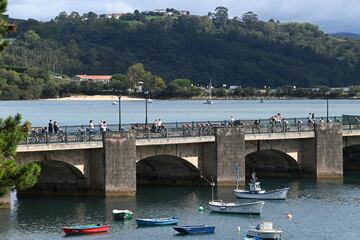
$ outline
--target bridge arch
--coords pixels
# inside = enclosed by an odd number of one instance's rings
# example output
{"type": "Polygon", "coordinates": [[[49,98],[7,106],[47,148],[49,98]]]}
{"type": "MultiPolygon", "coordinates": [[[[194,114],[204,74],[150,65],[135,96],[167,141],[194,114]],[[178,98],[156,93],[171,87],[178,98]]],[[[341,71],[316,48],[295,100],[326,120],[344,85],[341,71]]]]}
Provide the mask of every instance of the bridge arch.
{"type": "Polygon", "coordinates": [[[271,149],[267,149],[263,150],[257,151],[247,154],[245,157],[246,179],[250,177],[251,172],[255,170],[258,176],[262,176],[297,177],[301,175],[301,169],[298,163],[298,161],[288,154],[279,150],[271,149]]]}
{"type": "Polygon", "coordinates": [[[140,185],[188,185],[197,184],[200,180],[199,168],[192,162],[186,159],[180,157],[169,155],[157,155],[153,156],[147,157],[136,162],[137,184],[140,185]]]}
{"type": "Polygon", "coordinates": [[[343,168],[344,172],[349,171],[360,171],[360,143],[356,144],[350,145],[344,147],[343,150],[343,168]]]}
{"type": "Polygon", "coordinates": [[[88,188],[87,179],[79,168],[66,162],[54,160],[47,160],[45,161],[41,161],[35,162],[40,165],[41,169],[40,175],[37,184],[33,187],[29,189],[17,192],[19,197],[36,196],[77,196],[86,195],[88,188]]]}

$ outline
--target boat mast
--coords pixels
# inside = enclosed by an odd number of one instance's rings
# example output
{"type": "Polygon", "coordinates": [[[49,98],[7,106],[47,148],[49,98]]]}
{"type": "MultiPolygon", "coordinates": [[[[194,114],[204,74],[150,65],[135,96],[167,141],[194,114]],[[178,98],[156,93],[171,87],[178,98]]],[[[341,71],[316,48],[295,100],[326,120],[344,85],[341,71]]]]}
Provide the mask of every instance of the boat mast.
{"type": "Polygon", "coordinates": [[[236,176],[236,189],[238,190],[239,185],[240,173],[240,164],[238,163],[235,168],[236,176]]]}
{"type": "Polygon", "coordinates": [[[212,98],[212,91],[211,93],[212,89],[212,81],[210,78],[209,87],[209,100],[213,99],[212,98]]]}

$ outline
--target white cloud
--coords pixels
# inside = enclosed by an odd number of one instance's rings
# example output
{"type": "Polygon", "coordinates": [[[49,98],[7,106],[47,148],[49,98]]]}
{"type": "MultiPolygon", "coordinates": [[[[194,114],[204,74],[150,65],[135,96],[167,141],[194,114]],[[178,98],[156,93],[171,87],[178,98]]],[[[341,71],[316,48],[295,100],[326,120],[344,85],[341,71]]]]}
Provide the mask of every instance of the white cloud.
{"type": "Polygon", "coordinates": [[[267,20],[271,18],[283,21],[294,21],[309,22],[317,24],[324,30],[328,32],[349,31],[360,33],[360,26],[356,23],[360,17],[360,0],[227,0],[223,1],[215,0],[159,0],[155,1],[145,0],[123,0],[119,1],[109,0],[19,0],[9,0],[8,11],[11,17],[27,19],[28,18],[33,18],[41,20],[48,20],[54,17],[61,11],[77,11],[81,14],[85,12],[92,11],[99,13],[112,12],[131,12],[136,9],[143,10],[149,10],[157,8],[175,7],[173,8],[190,10],[193,14],[204,15],[221,5],[227,7],[231,16],[239,16],[248,11],[252,11],[258,14],[261,19],[267,20]]]}

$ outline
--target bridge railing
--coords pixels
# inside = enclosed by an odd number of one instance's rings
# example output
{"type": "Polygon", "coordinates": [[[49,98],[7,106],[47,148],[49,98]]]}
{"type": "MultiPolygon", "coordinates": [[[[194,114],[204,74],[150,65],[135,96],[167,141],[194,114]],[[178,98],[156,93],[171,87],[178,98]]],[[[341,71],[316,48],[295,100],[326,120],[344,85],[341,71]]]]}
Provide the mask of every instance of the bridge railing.
{"type": "MultiPolygon", "coordinates": [[[[305,132],[314,130],[314,124],[306,118],[284,118],[280,121],[272,121],[269,119],[247,120],[240,120],[230,121],[226,120],[218,121],[200,121],[178,122],[168,122],[157,128],[151,123],[146,126],[142,123],[124,124],[121,125],[121,131],[132,131],[136,133],[136,138],[141,139],[166,138],[179,137],[213,136],[215,127],[226,127],[239,126],[244,129],[245,134],[277,133],[296,132],[305,132]]],[[[49,133],[43,128],[36,127],[32,128],[23,144],[45,144],[58,143],[81,142],[102,141],[102,132],[98,126],[90,130],[86,125],[78,125],[76,126],[67,126],[61,127],[59,131],[55,133],[49,133]]],[[[360,123],[347,122],[343,129],[349,129],[360,128],[360,123]]],[[[118,124],[112,124],[107,126],[107,131],[118,132],[120,129],[118,124]]],[[[342,117],[337,116],[328,118],[332,122],[343,122],[342,117]]],[[[326,122],[326,117],[317,118],[316,123],[322,122],[326,122]]]]}

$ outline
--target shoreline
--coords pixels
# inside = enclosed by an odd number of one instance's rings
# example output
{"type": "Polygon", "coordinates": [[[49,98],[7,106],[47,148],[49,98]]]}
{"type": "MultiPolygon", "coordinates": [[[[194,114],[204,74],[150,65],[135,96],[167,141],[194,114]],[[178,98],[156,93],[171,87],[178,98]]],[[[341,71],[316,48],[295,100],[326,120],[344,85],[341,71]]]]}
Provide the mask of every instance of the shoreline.
{"type": "MultiPolygon", "coordinates": [[[[115,95],[73,95],[73,96],[58,98],[54,98],[40,99],[42,100],[61,101],[84,101],[82,100],[89,101],[106,101],[110,100],[117,101],[119,96],[115,95]]],[[[126,96],[121,96],[121,101],[143,101],[146,99],[144,98],[132,97],[126,96]]]]}
{"type": "MultiPolygon", "coordinates": [[[[22,100],[0,100],[1,101],[118,101],[118,95],[72,95],[67,97],[49,98],[40,99],[22,100]]],[[[218,100],[256,100],[260,101],[275,100],[323,100],[327,98],[321,98],[293,97],[285,97],[287,96],[279,97],[268,97],[270,96],[264,97],[257,96],[241,97],[231,97],[214,97],[211,99],[215,101],[218,100]]],[[[182,100],[186,101],[199,100],[206,100],[209,98],[206,96],[196,96],[198,97],[183,98],[179,97],[161,98],[152,98],[159,100],[182,100]]],[[[121,101],[145,101],[145,98],[129,96],[121,96],[121,101]]],[[[333,100],[359,100],[360,98],[356,97],[346,97],[341,98],[330,98],[333,100]]]]}

